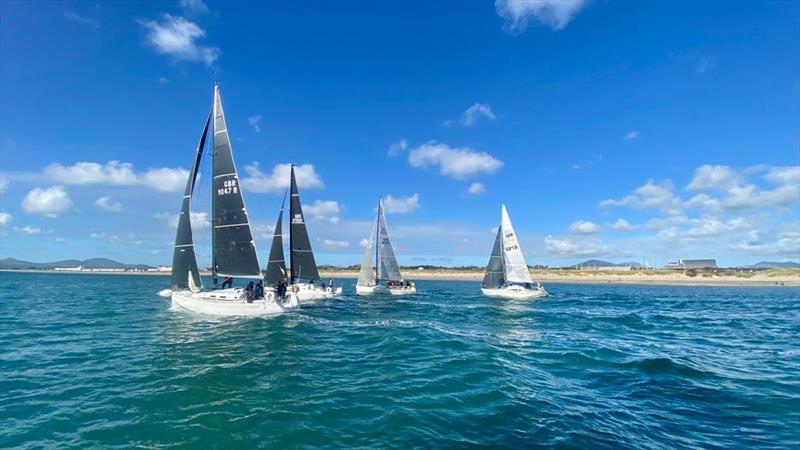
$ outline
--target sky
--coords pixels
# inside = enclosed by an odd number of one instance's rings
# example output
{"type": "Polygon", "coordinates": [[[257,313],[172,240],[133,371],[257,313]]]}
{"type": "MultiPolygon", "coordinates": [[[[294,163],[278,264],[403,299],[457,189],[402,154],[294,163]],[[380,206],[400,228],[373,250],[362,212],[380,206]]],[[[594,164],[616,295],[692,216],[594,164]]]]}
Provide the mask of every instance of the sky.
{"type": "MultiPolygon", "coordinates": [[[[224,2],[183,0],[166,2],[0,2],[0,256],[41,262],[72,258],[109,257],[123,262],[169,265],[182,191],[211,101],[214,80],[219,82],[238,170],[262,266],[288,178],[288,163],[297,164],[301,196],[318,264],[358,265],[364,239],[370,233],[378,196],[384,196],[390,233],[402,265],[486,265],[505,202],[529,264],[566,265],[592,258],[614,261],[645,261],[659,265],[678,258],[716,258],[722,266],[800,259],[800,2],[609,2],[576,0],[439,2],[224,2]]],[[[210,158],[205,158],[193,203],[195,239],[202,267],[210,263],[210,158]]]]}

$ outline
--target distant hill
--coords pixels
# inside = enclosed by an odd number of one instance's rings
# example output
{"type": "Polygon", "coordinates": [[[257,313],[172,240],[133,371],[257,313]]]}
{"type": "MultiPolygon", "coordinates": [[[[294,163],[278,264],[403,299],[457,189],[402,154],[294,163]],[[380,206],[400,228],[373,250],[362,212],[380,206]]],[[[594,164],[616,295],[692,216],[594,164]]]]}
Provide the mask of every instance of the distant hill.
{"type": "Polygon", "coordinates": [[[127,264],[105,258],[92,258],[84,260],[78,260],[74,259],[40,263],[25,261],[12,258],[4,258],[0,260],[0,269],[11,270],[42,270],[53,269],[57,267],[64,268],[71,268],[81,266],[87,269],[148,269],[153,267],[141,264],[127,264]]]}
{"type": "Polygon", "coordinates": [[[601,260],[591,259],[571,266],[567,266],[567,268],[594,267],[632,267],[636,269],[644,267],[640,263],[632,262],[614,263],[601,260]]]}
{"type": "Polygon", "coordinates": [[[793,269],[800,268],[800,263],[788,261],[784,262],[762,261],[748,266],[744,266],[744,268],[755,269],[763,269],[782,268],[793,269]]]}

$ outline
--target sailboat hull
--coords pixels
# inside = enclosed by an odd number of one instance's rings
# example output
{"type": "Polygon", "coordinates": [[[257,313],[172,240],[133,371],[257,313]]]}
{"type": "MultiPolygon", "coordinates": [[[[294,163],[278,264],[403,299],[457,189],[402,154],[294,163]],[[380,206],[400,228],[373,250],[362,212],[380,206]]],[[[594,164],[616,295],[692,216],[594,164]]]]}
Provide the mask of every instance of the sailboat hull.
{"type": "Polygon", "coordinates": [[[248,302],[244,297],[244,293],[241,288],[199,292],[181,291],[172,293],[172,305],[176,308],[202,314],[218,316],[260,316],[280,314],[300,307],[300,299],[295,295],[288,295],[285,301],[281,303],[269,298],[248,302]]]}
{"type": "Polygon", "coordinates": [[[288,291],[298,297],[301,302],[305,302],[328,299],[332,299],[342,294],[342,287],[327,287],[323,288],[315,284],[305,283],[298,283],[293,285],[289,286],[288,291]]]}
{"type": "Polygon", "coordinates": [[[412,286],[392,288],[384,285],[368,286],[356,285],[356,295],[371,295],[375,294],[380,295],[401,296],[412,295],[416,293],[416,288],[412,286]]]}
{"type": "Polygon", "coordinates": [[[511,299],[526,300],[539,298],[549,296],[548,292],[542,287],[526,288],[523,286],[511,285],[493,289],[491,288],[481,288],[482,294],[487,297],[506,298],[511,299]]]}

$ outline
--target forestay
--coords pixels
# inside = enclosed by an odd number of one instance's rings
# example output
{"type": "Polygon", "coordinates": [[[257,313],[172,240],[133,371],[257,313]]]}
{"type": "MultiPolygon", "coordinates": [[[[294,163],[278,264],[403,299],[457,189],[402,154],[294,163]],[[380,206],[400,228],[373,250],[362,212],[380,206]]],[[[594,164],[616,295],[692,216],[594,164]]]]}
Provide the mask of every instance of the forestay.
{"type": "Polygon", "coordinates": [[[293,283],[298,280],[315,281],[320,278],[309,239],[300,200],[295,174],[294,165],[291,169],[290,202],[290,252],[291,282],[293,283]]]}
{"type": "Polygon", "coordinates": [[[254,241],[250,227],[230,144],[219,90],[219,86],[215,86],[213,115],[214,119],[214,129],[212,212],[212,240],[214,271],[217,275],[253,278],[261,278],[260,268],[254,241]]]}
{"type": "Polygon", "coordinates": [[[513,283],[533,283],[529,270],[506,209],[505,205],[502,205],[502,214],[501,225],[503,252],[503,262],[505,274],[505,281],[513,283]]]}
{"type": "Polygon", "coordinates": [[[388,281],[401,281],[402,278],[393,248],[389,237],[383,210],[382,201],[379,201],[377,220],[377,259],[377,279],[388,281]]]}
{"type": "Polygon", "coordinates": [[[492,289],[501,287],[505,283],[504,263],[503,265],[502,249],[503,245],[502,240],[502,227],[499,227],[491,255],[487,265],[485,275],[482,283],[482,287],[492,289]]]}
{"type": "Polygon", "coordinates": [[[196,179],[205,145],[211,117],[210,113],[207,119],[196,151],[196,155],[187,183],[179,217],[174,248],[172,267],[172,290],[184,290],[191,288],[190,279],[196,288],[202,285],[194,248],[190,216],[190,204],[196,179]]]}

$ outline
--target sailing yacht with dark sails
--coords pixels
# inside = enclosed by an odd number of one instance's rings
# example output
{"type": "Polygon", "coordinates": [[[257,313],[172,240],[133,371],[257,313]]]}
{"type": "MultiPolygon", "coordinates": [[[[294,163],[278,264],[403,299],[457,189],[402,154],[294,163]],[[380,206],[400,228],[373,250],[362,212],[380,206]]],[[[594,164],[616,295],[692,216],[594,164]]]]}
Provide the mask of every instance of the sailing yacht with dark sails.
{"type": "Polygon", "coordinates": [[[375,222],[363,255],[362,262],[356,287],[356,293],[360,295],[378,294],[401,295],[410,295],[417,292],[414,284],[403,279],[388,233],[382,201],[379,197],[378,210],[375,222]],[[372,266],[373,247],[374,247],[375,265],[374,271],[372,266]]]}
{"type": "Polygon", "coordinates": [[[534,283],[512,225],[504,203],[501,208],[501,224],[498,230],[491,256],[487,265],[484,279],[481,286],[481,290],[484,295],[491,297],[500,297],[516,299],[529,299],[547,296],[547,291],[538,283],[534,283]]]}
{"type": "Polygon", "coordinates": [[[299,196],[294,166],[292,164],[291,169],[289,195],[289,256],[290,262],[288,275],[285,263],[283,248],[282,223],[285,203],[285,198],[278,217],[265,278],[265,282],[274,289],[280,283],[285,281],[288,285],[288,291],[298,296],[301,301],[309,301],[332,298],[342,293],[342,287],[325,286],[320,277],[311,246],[299,196]]]}
{"type": "Polygon", "coordinates": [[[215,315],[250,316],[281,313],[299,306],[299,297],[291,295],[284,299],[265,298],[255,299],[244,289],[232,286],[232,279],[237,278],[261,280],[262,276],[247,212],[244,202],[230,144],[218,85],[215,85],[212,112],[205,125],[187,184],[179,218],[173,258],[171,295],[173,306],[196,312],[215,315]],[[195,254],[190,219],[190,205],[199,168],[212,119],[213,119],[212,152],[212,275],[215,285],[213,290],[203,290],[195,254]],[[220,277],[230,279],[230,285],[216,290],[216,280],[220,277]]]}

